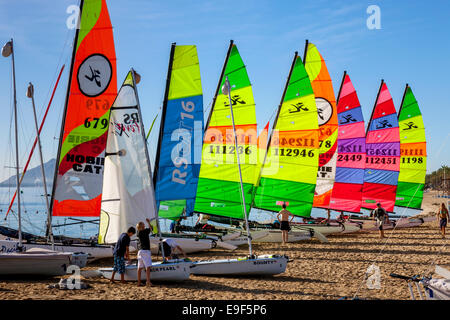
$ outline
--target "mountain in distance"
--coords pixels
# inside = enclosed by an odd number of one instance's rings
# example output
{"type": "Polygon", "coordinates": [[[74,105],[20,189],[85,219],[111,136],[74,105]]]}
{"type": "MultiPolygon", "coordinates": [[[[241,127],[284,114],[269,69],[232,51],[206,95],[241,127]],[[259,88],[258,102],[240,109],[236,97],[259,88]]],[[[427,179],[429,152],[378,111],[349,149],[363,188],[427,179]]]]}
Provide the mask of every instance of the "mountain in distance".
{"type": "MultiPolygon", "coordinates": [[[[23,180],[22,179],[21,187],[32,187],[43,186],[41,168],[40,164],[34,168],[28,169],[23,180]]],[[[46,178],[47,186],[51,186],[53,182],[54,171],[55,169],[56,159],[54,158],[45,163],[44,162],[44,167],[46,178]]],[[[12,175],[12,176],[5,180],[0,183],[0,187],[16,187],[16,175],[12,175]]]]}

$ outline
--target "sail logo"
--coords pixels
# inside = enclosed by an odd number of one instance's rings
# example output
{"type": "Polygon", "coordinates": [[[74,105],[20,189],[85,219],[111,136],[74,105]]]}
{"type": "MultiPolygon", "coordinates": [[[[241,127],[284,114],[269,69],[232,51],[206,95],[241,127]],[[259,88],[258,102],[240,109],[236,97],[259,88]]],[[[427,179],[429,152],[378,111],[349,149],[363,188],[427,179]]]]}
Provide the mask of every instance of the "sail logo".
{"type": "Polygon", "coordinates": [[[66,158],[66,162],[72,162],[72,169],[77,172],[91,173],[100,174],[102,169],[104,165],[104,157],[97,157],[80,155],[68,154],[67,153],[66,158]]]}
{"type": "Polygon", "coordinates": [[[351,122],[357,122],[357,120],[353,118],[354,117],[350,114],[344,116],[342,121],[340,123],[341,125],[345,124],[349,124],[351,122]]]}
{"type": "Polygon", "coordinates": [[[309,110],[306,106],[305,108],[304,104],[301,102],[294,104],[290,104],[296,109],[288,109],[289,113],[296,113],[302,111],[309,111],[309,110]]]}
{"type": "MultiPolygon", "coordinates": [[[[246,103],[245,101],[241,100],[241,98],[240,96],[236,94],[231,97],[232,106],[236,106],[238,104],[245,105],[246,103]]],[[[229,102],[224,101],[224,106],[229,107],[229,102]]]]}
{"type": "Polygon", "coordinates": [[[77,79],[79,88],[82,93],[86,96],[91,97],[95,97],[101,95],[108,87],[110,83],[112,76],[112,66],[109,60],[104,55],[100,54],[93,54],[88,57],[83,61],[78,69],[77,79]]]}
{"type": "Polygon", "coordinates": [[[381,129],[388,128],[392,127],[392,123],[391,125],[388,120],[384,120],[380,121],[376,126],[376,129],[381,129]]]}
{"type": "Polygon", "coordinates": [[[415,122],[409,121],[411,122],[405,123],[406,128],[403,128],[403,130],[407,130],[416,129],[419,127],[413,123],[415,122]]]}
{"type": "MultiPolygon", "coordinates": [[[[189,129],[183,128],[178,128],[171,133],[171,141],[179,142],[172,148],[171,155],[171,161],[176,168],[172,172],[172,181],[179,184],[185,185],[187,180],[189,165],[191,162],[191,153],[192,135],[189,129]]],[[[195,103],[192,101],[181,101],[181,107],[182,111],[180,113],[181,120],[185,120],[187,119],[194,120],[195,103]]],[[[197,121],[194,121],[194,133],[196,130],[200,122],[200,129],[201,127],[201,122],[197,121]]]]}
{"type": "Polygon", "coordinates": [[[319,126],[325,125],[331,118],[333,114],[333,108],[330,102],[323,98],[319,98],[321,97],[315,99],[318,115],[318,122],[319,126]]]}
{"type": "Polygon", "coordinates": [[[115,130],[115,134],[121,137],[124,133],[126,137],[130,137],[129,133],[141,133],[141,130],[139,122],[139,116],[137,112],[135,113],[130,113],[132,114],[127,113],[123,115],[123,122],[112,122],[113,127],[115,130]]]}

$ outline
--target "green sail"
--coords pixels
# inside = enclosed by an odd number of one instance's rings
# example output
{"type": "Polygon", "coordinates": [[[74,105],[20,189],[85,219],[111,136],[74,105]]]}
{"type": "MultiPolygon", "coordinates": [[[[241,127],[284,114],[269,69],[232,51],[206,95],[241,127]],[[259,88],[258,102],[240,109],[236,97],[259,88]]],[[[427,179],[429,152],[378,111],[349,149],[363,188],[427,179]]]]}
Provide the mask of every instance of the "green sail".
{"type": "Polygon", "coordinates": [[[257,141],[255,105],[250,81],[243,61],[236,46],[231,40],[230,45],[216,92],[208,122],[206,126],[202,154],[202,158],[194,212],[244,219],[238,164],[235,150],[234,137],[228,96],[221,93],[220,90],[227,76],[230,82],[233,111],[238,140],[238,147],[247,212],[250,210],[256,177],[255,171],[257,166],[257,141]]]}
{"type": "Polygon", "coordinates": [[[317,175],[319,155],[319,135],[317,111],[314,95],[309,78],[301,59],[296,52],[286,86],[270,138],[266,158],[262,167],[261,176],[256,192],[253,207],[276,212],[280,210],[283,203],[287,204],[287,209],[297,216],[310,216],[313,201],[317,175]]]}
{"type": "Polygon", "coordinates": [[[405,89],[404,95],[398,116],[400,132],[400,147],[401,151],[400,168],[395,205],[397,206],[417,209],[421,209],[426,172],[426,147],[425,130],[421,112],[418,104],[412,92],[411,88],[407,85],[405,89]]]}

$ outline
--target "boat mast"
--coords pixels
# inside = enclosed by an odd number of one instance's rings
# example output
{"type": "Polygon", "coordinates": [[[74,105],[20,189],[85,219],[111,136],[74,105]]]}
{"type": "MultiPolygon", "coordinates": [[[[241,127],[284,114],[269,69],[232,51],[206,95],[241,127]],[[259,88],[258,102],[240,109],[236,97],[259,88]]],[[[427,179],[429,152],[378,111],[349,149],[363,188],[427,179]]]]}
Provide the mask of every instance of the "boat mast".
{"type": "Polygon", "coordinates": [[[13,88],[14,94],[14,108],[15,130],[15,135],[16,157],[16,182],[17,188],[16,192],[17,194],[18,216],[18,232],[19,240],[18,251],[22,251],[23,246],[22,241],[21,218],[20,188],[19,162],[18,141],[18,131],[17,108],[16,89],[15,66],[14,53],[13,38],[2,48],[2,54],[5,58],[11,55],[12,59],[13,88]]]}
{"type": "MultiPolygon", "coordinates": [[[[63,141],[65,122],[67,114],[67,111],[70,94],[70,90],[71,86],[76,53],[77,49],[77,44],[79,35],[81,19],[83,10],[84,0],[80,0],[80,10],[75,37],[74,37],[72,57],[69,75],[66,95],[61,125],[60,134],[58,142],[58,151],[57,151],[55,167],[53,181],[51,198],[50,203],[50,222],[52,217],[54,197],[56,189],[56,185],[61,153],[61,148],[63,141]]],[[[49,233],[49,226],[47,226],[46,235],[50,234],[49,233]]]]}
{"type": "MultiPolygon", "coordinates": [[[[164,129],[165,123],[169,92],[170,88],[171,77],[172,69],[174,54],[176,43],[174,42],[171,47],[168,70],[166,82],[166,86],[163,105],[161,121],[159,136],[156,154],[154,171],[153,174],[153,184],[156,192],[156,187],[157,177],[159,169],[160,151],[164,133],[164,129]]],[[[157,208],[158,213],[160,208],[157,208]]]]}
{"type": "Polygon", "coordinates": [[[234,119],[231,95],[231,86],[229,82],[228,76],[226,76],[226,80],[222,88],[222,94],[228,94],[231,116],[232,123],[234,135],[234,141],[235,147],[238,166],[239,171],[240,181],[241,195],[243,204],[244,214],[246,224],[247,236],[249,248],[249,253],[250,257],[253,257],[252,251],[251,236],[250,232],[248,219],[246,206],[245,195],[243,186],[243,182],[241,169],[240,162],[240,158],[238,150],[238,143],[237,136],[234,119]]]}
{"type": "Polygon", "coordinates": [[[43,180],[46,206],[47,210],[47,220],[48,238],[52,245],[52,250],[54,250],[54,241],[51,224],[50,208],[49,204],[47,186],[43,159],[41,142],[40,137],[38,124],[35,106],[34,95],[34,87],[30,81],[27,93],[27,98],[31,98],[34,117],[37,137],[36,136],[37,141],[41,165],[41,171],[43,180]]]}
{"type": "MultiPolygon", "coordinates": [[[[150,179],[150,183],[153,184],[151,177],[152,177],[151,166],[150,160],[148,152],[147,145],[145,137],[145,132],[143,123],[139,99],[137,92],[137,89],[135,77],[136,73],[134,69],[132,68],[131,70],[132,74],[133,84],[135,96],[137,104],[137,110],[141,124],[141,131],[144,144],[146,159],[149,172],[150,179]]],[[[163,260],[164,262],[165,258],[163,247],[163,244],[161,240],[161,233],[159,221],[158,209],[156,208],[155,207],[156,213],[157,233],[160,240],[160,248],[163,260]]],[[[154,194],[154,201],[156,201],[155,196],[154,194]]],[[[152,186],[153,190],[155,190],[153,185],[152,186]]]]}

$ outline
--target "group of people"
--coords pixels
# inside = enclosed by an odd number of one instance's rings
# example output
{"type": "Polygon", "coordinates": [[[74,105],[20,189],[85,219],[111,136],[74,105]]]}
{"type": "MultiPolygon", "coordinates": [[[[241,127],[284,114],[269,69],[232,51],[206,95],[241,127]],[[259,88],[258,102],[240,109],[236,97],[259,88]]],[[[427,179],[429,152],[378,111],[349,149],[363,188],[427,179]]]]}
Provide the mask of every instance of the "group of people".
{"type": "MultiPolygon", "coordinates": [[[[136,226],[136,228],[131,227],[125,232],[120,235],[113,252],[114,262],[113,272],[110,281],[114,284],[116,272],[120,275],[121,283],[125,283],[124,277],[125,273],[125,259],[127,259],[129,264],[131,264],[129,249],[131,238],[136,234],[138,247],[137,260],[137,272],[138,286],[141,286],[141,273],[145,268],[146,274],[146,285],[151,287],[150,274],[152,263],[150,243],[150,237],[153,229],[150,220],[146,218],[148,225],[147,229],[144,222],[139,222],[136,226]]],[[[165,259],[170,259],[177,258],[173,251],[177,250],[182,253],[185,258],[187,258],[186,254],[174,239],[167,238],[162,240],[162,250],[165,259]]]]}
{"type": "MultiPolygon", "coordinates": [[[[290,224],[295,216],[285,208],[287,204],[283,203],[282,210],[278,213],[277,218],[280,223],[280,229],[282,232],[282,240],[284,245],[288,240],[288,233],[290,230],[290,224]]],[[[386,210],[382,207],[381,203],[377,203],[377,207],[372,211],[370,216],[375,220],[380,234],[380,238],[384,238],[384,231],[383,226],[390,223],[388,214],[386,210]]],[[[449,218],[449,213],[444,203],[441,203],[440,209],[437,213],[437,219],[442,237],[445,238],[445,231],[449,218]]],[[[330,211],[328,208],[326,222],[330,222],[330,211]]],[[[343,216],[342,212],[340,217],[343,216]]]]}

